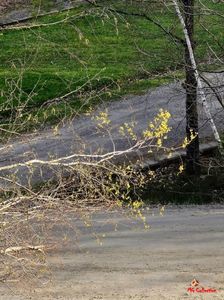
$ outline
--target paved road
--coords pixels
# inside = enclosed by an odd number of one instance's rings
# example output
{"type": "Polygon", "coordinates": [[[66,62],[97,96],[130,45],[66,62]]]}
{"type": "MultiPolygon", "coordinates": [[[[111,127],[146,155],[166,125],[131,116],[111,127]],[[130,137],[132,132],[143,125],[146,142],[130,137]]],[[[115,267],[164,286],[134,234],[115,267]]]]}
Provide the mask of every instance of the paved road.
{"type": "MultiPolygon", "coordinates": [[[[138,136],[147,128],[147,124],[158,113],[160,108],[167,109],[171,114],[170,125],[172,128],[165,145],[172,146],[181,145],[185,135],[185,92],[179,82],[162,86],[148,91],[147,95],[139,96],[127,97],[119,101],[116,101],[102,105],[91,115],[83,115],[76,118],[71,122],[60,127],[56,135],[54,130],[46,130],[35,135],[27,135],[14,142],[2,147],[0,145],[0,167],[37,158],[44,160],[54,157],[61,157],[68,156],[81,150],[85,153],[93,153],[97,151],[104,152],[113,150],[113,146],[118,150],[122,150],[128,147],[128,141],[121,136],[118,129],[124,122],[128,123],[132,121],[136,122],[135,130],[138,136]],[[107,109],[111,123],[111,136],[104,134],[97,129],[96,122],[93,117],[99,114],[99,112],[107,109]]],[[[221,133],[224,129],[224,110],[214,96],[210,89],[206,89],[207,96],[211,111],[217,126],[221,133]]],[[[212,139],[212,133],[200,101],[198,106],[200,121],[200,136],[202,140],[212,139]]],[[[52,170],[46,167],[40,172],[38,168],[33,174],[31,181],[35,183],[42,180],[41,178],[49,178],[54,175],[52,170]]],[[[213,83],[220,86],[219,90],[222,97],[224,96],[223,74],[212,75],[207,74],[207,77],[211,79],[213,83]]],[[[25,167],[20,167],[17,174],[21,184],[27,183],[27,176],[30,177],[30,171],[25,167]]],[[[0,176],[5,176],[14,172],[15,170],[0,172],[0,176]]],[[[5,184],[1,181],[0,184],[5,184]]]]}
{"type": "Polygon", "coordinates": [[[1,285],[0,290],[2,300],[45,299],[70,299],[79,300],[108,299],[113,300],[142,299],[165,300],[196,299],[224,299],[224,206],[199,206],[177,207],[166,208],[164,217],[159,215],[158,209],[153,209],[154,217],[151,211],[147,212],[147,221],[151,228],[147,231],[141,228],[141,224],[136,227],[136,221],[127,219],[121,215],[105,213],[95,215],[93,231],[99,234],[106,234],[101,247],[96,240],[81,223],[74,223],[74,216],[67,217],[70,223],[87,233],[80,238],[79,249],[75,245],[76,241],[72,230],[69,236],[70,244],[62,250],[55,251],[51,253],[49,260],[53,273],[52,283],[31,289],[23,283],[20,297],[18,288],[10,284],[11,292],[1,285]],[[187,294],[187,289],[195,276],[203,287],[215,289],[219,292],[212,294],[187,294]],[[118,224],[117,231],[115,231],[115,224],[118,224]],[[107,223],[107,219],[111,219],[111,223],[107,223]],[[25,298],[28,293],[29,298],[25,298]]]}
{"type": "Polygon", "coordinates": [[[54,13],[59,11],[66,10],[73,8],[77,6],[81,3],[86,3],[84,4],[88,3],[82,0],[72,0],[74,1],[64,0],[54,1],[47,5],[44,3],[40,2],[41,6],[42,7],[38,7],[34,8],[34,4],[30,1],[24,0],[11,0],[5,1],[3,0],[3,3],[0,3],[0,25],[5,25],[16,22],[19,22],[31,19],[35,16],[40,16],[49,13],[54,13]],[[15,5],[15,1],[16,3],[18,5],[15,5]]]}

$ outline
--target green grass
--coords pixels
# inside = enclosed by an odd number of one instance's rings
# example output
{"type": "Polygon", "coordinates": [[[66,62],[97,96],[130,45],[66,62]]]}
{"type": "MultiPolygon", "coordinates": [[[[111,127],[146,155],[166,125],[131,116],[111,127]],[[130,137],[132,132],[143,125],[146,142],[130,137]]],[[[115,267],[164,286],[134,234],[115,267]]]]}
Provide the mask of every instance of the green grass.
{"type": "MultiPolygon", "coordinates": [[[[1,52],[0,57],[0,88],[1,92],[0,103],[1,116],[0,123],[11,124],[13,117],[22,124],[20,129],[25,130],[43,124],[43,120],[51,123],[57,121],[78,111],[87,111],[93,106],[105,100],[117,98],[125,94],[142,93],[150,87],[154,87],[171,80],[171,74],[181,76],[181,72],[174,70],[181,70],[183,56],[182,47],[176,45],[154,24],[140,17],[121,17],[108,14],[108,18],[100,16],[97,12],[89,11],[89,7],[84,6],[69,11],[37,19],[32,22],[45,23],[51,23],[64,20],[63,22],[50,26],[19,30],[6,30],[0,33],[1,52]],[[50,108],[41,108],[46,101],[63,95],[73,90],[77,90],[67,102],[50,108]],[[23,115],[18,114],[18,107],[22,109],[26,102],[23,115]]],[[[213,40],[215,38],[207,33],[198,25],[196,29],[197,51],[197,57],[200,62],[207,62],[208,56],[207,43],[212,44],[214,50],[219,54],[223,52],[213,40]]],[[[207,26],[223,46],[223,33],[221,19],[216,16],[204,16],[199,20],[207,26]]],[[[176,17],[170,13],[163,13],[158,7],[154,7],[154,11],[151,11],[152,16],[166,27],[170,27],[176,17]]],[[[176,25],[172,32],[181,34],[176,20],[176,25]]],[[[120,9],[123,1],[115,1],[120,9]]],[[[219,5],[219,12],[224,11],[223,7],[219,5]]]]}

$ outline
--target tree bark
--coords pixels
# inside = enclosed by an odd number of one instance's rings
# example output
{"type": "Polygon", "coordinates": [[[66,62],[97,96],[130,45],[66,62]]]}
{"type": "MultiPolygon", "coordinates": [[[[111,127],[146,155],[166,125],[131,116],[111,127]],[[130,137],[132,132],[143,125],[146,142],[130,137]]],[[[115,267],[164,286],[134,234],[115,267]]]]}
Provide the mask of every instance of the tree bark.
{"type": "MultiPolygon", "coordinates": [[[[185,45],[185,71],[186,79],[185,83],[186,93],[186,133],[188,144],[186,150],[186,170],[187,174],[192,175],[200,175],[200,169],[199,158],[200,154],[199,149],[199,138],[198,131],[199,127],[198,122],[197,97],[197,80],[194,68],[191,59],[187,43],[185,45]],[[192,133],[195,137],[192,141],[192,133]]],[[[193,50],[195,46],[194,39],[194,0],[182,0],[183,4],[184,12],[184,17],[186,26],[193,50]]]]}

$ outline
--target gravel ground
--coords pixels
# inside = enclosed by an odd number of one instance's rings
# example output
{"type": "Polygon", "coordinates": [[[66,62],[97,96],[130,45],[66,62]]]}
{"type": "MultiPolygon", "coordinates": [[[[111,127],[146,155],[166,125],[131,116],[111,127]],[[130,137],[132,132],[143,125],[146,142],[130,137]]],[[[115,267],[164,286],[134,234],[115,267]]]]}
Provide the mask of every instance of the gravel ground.
{"type": "MultiPolygon", "coordinates": [[[[211,206],[170,207],[166,208],[164,216],[160,216],[157,209],[146,213],[147,221],[152,228],[147,231],[136,226],[133,220],[128,220],[120,215],[104,213],[95,215],[94,231],[99,234],[103,232],[106,234],[101,247],[97,242],[95,238],[87,232],[80,240],[79,248],[75,247],[76,241],[73,235],[69,236],[70,243],[61,251],[53,251],[50,255],[49,260],[53,273],[52,282],[45,285],[32,288],[26,286],[25,282],[21,282],[20,289],[12,283],[8,286],[10,290],[1,285],[0,290],[2,300],[45,299],[67,299],[86,300],[101,299],[106,300],[149,299],[158,300],[203,299],[207,300],[214,299],[224,299],[224,206],[215,206],[211,206]],[[211,288],[216,289],[217,293],[189,293],[187,289],[195,277],[205,289],[211,288]],[[114,224],[119,224],[116,232],[114,224]],[[111,223],[107,223],[107,219],[111,219],[111,223]]],[[[71,225],[74,217],[68,216],[71,225]]],[[[79,229],[83,226],[79,224],[79,229]]]]}

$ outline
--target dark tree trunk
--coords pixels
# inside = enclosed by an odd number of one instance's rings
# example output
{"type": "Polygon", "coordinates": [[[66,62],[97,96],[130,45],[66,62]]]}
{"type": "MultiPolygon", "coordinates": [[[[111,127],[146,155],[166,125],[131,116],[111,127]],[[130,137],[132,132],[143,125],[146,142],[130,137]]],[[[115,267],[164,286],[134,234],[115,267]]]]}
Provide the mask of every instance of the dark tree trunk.
{"type": "MultiPolygon", "coordinates": [[[[186,133],[188,141],[188,145],[186,149],[186,170],[187,174],[192,175],[200,175],[199,154],[199,147],[198,124],[197,97],[197,82],[194,70],[192,66],[190,57],[187,45],[185,45],[185,67],[186,79],[185,83],[186,93],[186,133]],[[191,141],[192,134],[198,136],[191,141]]],[[[186,25],[193,49],[194,49],[194,0],[182,0],[184,8],[184,16],[186,25]]]]}

